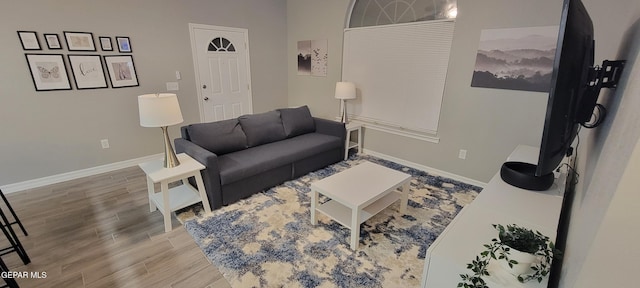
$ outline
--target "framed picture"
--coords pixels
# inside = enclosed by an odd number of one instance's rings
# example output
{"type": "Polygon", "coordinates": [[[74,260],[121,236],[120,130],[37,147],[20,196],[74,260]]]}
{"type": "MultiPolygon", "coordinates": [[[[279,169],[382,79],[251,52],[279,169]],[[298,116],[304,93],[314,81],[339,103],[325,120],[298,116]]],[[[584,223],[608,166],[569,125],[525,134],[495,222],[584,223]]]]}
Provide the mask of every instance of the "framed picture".
{"type": "Polygon", "coordinates": [[[543,26],[541,27],[533,27],[486,29],[481,30],[474,71],[471,82],[471,87],[517,90],[539,92],[549,92],[551,83],[555,53],[555,49],[549,49],[556,46],[559,26],[543,26]],[[522,39],[536,39],[532,44],[522,39]]]}
{"type": "Polygon", "coordinates": [[[62,54],[25,54],[34,84],[36,91],[65,90],[71,90],[71,87],[67,73],[66,68],[62,54]]]}
{"type": "Polygon", "coordinates": [[[23,50],[41,50],[41,47],[35,31],[17,31],[23,50]]]}
{"type": "Polygon", "coordinates": [[[48,49],[54,50],[58,49],[62,49],[61,43],[60,43],[59,39],[58,34],[44,34],[45,39],[47,44],[48,49]]]}
{"type": "Polygon", "coordinates": [[[78,89],[108,88],[102,64],[102,58],[98,55],[68,55],[69,62],[76,86],[77,90],[78,89]]]}
{"type": "Polygon", "coordinates": [[[96,51],[94,43],[93,34],[89,32],[75,32],[63,31],[67,45],[69,51],[96,51]]]}
{"type": "Polygon", "coordinates": [[[306,40],[297,42],[298,52],[298,70],[297,75],[327,76],[328,50],[328,43],[326,39],[322,40],[306,40]]]}
{"type": "Polygon", "coordinates": [[[139,85],[132,56],[128,55],[126,56],[103,56],[105,60],[109,76],[111,83],[111,87],[115,88],[126,87],[138,86],[139,85]]]}
{"type": "Polygon", "coordinates": [[[132,50],[130,42],[129,37],[123,37],[117,36],[116,39],[117,45],[118,43],[118,48],[119,52],[123,53],[124,52],[132,52],[132,50]]]}
{"type": "Polygon", "coordinates": [[[113,49],[111,39],[110,37],[99,37],[99,39],[102,51],[113,51],[113,49]]]}

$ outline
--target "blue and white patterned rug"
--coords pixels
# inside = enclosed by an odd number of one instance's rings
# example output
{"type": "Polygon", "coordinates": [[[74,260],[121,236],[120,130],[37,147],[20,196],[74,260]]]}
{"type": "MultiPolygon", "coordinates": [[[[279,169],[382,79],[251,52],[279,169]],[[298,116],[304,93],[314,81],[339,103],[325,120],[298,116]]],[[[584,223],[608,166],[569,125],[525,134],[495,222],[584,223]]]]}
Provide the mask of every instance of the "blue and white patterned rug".
{"type": "Polygon", "coordinates": [[[178,216],[205,254],[233,287],[416,287],[420,284],[426,250],[460,210],[477,196],[481,188],[438,176],[433,176],[421,171],[367,155],[355,155],[349,159],[309,174],[207,214],[197,204],[179,212],[178,216]],[[349,248],[350,230],[331,220],[320,212],[317,226],[312,225],[310,219],[310,184],[318,180],[363,162],[368,161],[411,174],[410,196],[406,215],[400,215],[397,202],[362,224],[359,247],[355,252],[349,248]]]}

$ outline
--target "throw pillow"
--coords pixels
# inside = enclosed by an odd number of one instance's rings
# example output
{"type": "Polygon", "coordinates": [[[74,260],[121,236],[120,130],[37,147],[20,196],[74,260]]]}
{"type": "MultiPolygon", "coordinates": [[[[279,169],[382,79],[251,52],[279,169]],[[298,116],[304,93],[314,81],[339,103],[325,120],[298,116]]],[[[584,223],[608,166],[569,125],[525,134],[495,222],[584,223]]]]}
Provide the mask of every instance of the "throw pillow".
{"type": "Polygon", "coordinates": [[[279,111],[270,111],[265,113],[245,115],[239,117],[238,119],[247,138],[247,143],[249,147],[252,147],[277,141],[282,140],[286,138],[279,111]]]}
{"type": "Polygon", "coordinates": [[[231,119],[221,121],[206,123],[191,124],[187,128],[189,136],[192,142],[218,155],[220,155],[245,149],[247,148],[247,140],[238,119],[231,119]]]}
{"type": "Polygon", "coordinates": [[[315,122],[312,117],[308,107],[306,105],[296,108],[289,108],[279,109],[285,132],[287,138],[289,138],[304,134],[311,133],[315,132],[315,122]]]}

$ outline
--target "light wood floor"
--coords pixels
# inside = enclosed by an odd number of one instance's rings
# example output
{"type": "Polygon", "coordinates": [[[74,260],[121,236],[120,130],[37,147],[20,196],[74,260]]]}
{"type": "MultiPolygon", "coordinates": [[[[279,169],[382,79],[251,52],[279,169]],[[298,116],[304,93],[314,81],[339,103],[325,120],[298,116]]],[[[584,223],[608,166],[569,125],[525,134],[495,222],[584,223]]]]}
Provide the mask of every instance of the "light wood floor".
{"type": "MultiPolygon", "coordinates": [[[[6,195],[30,236],[24,236],[17,225],[13,225],[32,262],[25,266],[15,252],[2,256],[11,271],[25,271],[46,272],[47,279],[17,279],[18,284],[23,287],[231,287],[214,266],[210,264],[194,241],[173,216],[173,231],[164,234],[163,218],[159,211],[149,212],[146,184],[146,176],[137,166],[116,171],[6,195]]],[[[1,233],[0,248],[10,246],[1,233]]]]}

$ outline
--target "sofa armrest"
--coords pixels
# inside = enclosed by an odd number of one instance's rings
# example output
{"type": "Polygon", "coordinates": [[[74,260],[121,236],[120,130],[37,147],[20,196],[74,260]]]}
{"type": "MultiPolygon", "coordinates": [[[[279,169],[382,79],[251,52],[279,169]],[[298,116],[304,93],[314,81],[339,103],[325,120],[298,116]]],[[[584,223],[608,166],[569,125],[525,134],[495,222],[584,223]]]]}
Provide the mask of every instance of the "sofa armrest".
{"type": "Polygon", "coordinates": [[[338,137],[344,141],[346,140],[346,131],[345,124],[341,122],[334,121],[321,118],[313,117],[315,122],[316,132],[319,133],[338,137]]]}
{"type": "Polygon", "coordinates": [[[335,136],[341,139],[342,149],[341,153],[344,154],[340,157],[344,157],[346,143],[346,128],[344,123],[330,120],[321,118],[313,117],[314,121],[315,121],[316,133],[326,134],[327,135],[335,136]]]}
{"type": "Polygon", "coordinates": [[[206,167],[201,173],[209,203],[212,210],[222,207],[222,191],[220,181],[220,175],[217,155],[189,141],[182,138],[177,138],[174,140],[176,153],[185,153],[206,167]]]}

